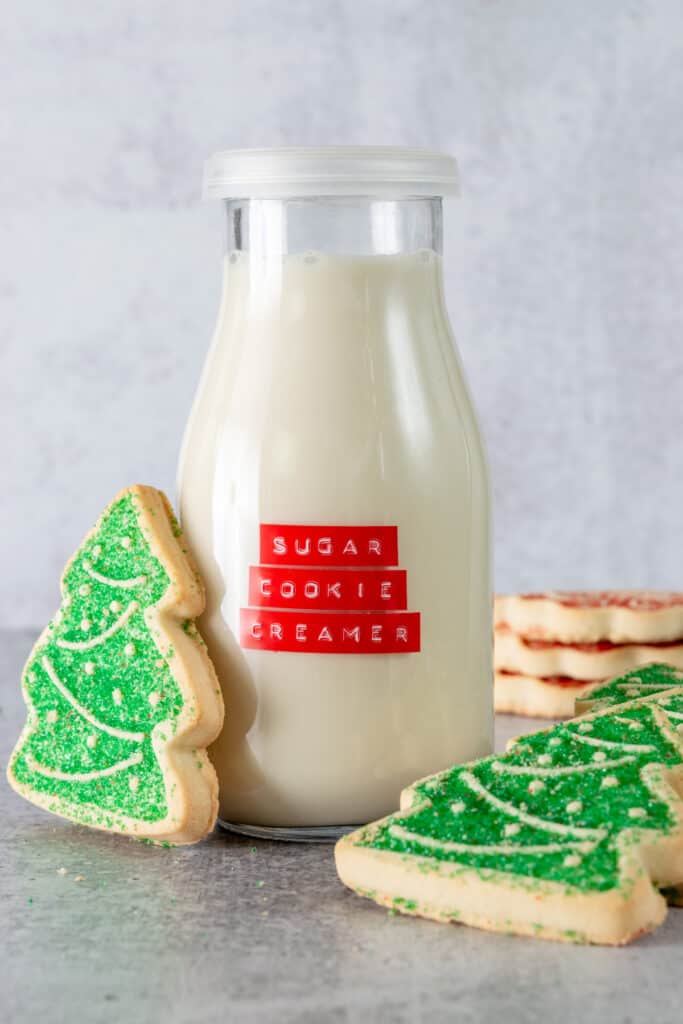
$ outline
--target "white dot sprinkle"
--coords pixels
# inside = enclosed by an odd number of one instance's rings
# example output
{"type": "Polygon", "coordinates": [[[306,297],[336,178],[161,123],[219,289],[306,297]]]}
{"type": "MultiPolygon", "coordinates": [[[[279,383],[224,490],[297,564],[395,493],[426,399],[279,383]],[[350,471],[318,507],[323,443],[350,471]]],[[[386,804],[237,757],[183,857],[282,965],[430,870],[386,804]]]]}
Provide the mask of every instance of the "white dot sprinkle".
{"type": "Polygon", "coordinates": [[[165,664],[164,660],[163,659],[160,659],[156,660],[155,664],[157,668],[163,668],[165,664]]]}
{"type": "Polygon", "coordinates": [[[28,679],[30,683],[35,683],[36,679],[36,676],[34,672],[30,672],[28,675],[28,679]]]}
{"type": "Polygon", "coordinates": [[[581,862],[581,858],[576,854],[570,854],[564,858],[564,865],[568,867],[575,867],[579,866],[581,862]]]}
{"type": "Polygon", "coordinates": [[[602,788],[611,788],[615,787],[619,785],[619,780],[614,776],[607,776],[603,778],[601,785],[602,788]]]}
{"type": "Polygon", "coordinates": [[[57,624],[61,623],[63,617],[62,614],[61,610],[59,610],[55,613],[54,618],[54,622],[57,624]]]}
{"type": "Polygon", "coordinates": [[[507,824],[504,829],[504,834],[507,838],[518,834],[521,830],[521,825],[514,823],[510,824],[507,824]]]}
{"type": "Polygon", "coordinates": [[[98,558],[101,554],[101,547],[98,543],[94,548],[93,547],[92,554],[94,558],[98,558]]]}
{"type": "Polygon", "coordinates": [[[56,722],[58,717],[57,710],[52,709],[47,712],[47,721],[52,724],[56,722]]]}
{"type": "Polygon", "coordinates": [[[110,611],[108,608],[104,608],[106,609],[103,609],[103,615],[105,618],[105,619],[109,617],[110,615],[110,611]]]}
{"type": "Polygon", "coordinates": [[[581,723],[578,728],[578,731],[582,733],[587,733],[593,731],[593,725],[590,723],[581,723]]]}
{"type": "Polygon", "coordinates": [[[630,723],[629,728],[630,730],[637,731],[642,730],[643,727],[641,723],[634,721],[630,723]]]}
{"type": "Polygon", "coordinates": [[[535,779],[537,780],[533,780],[529,783],[528,790],[531,794],[535,794],[540,792],[545,788],[545,784],[541,780],[535,779]]]}
{"type": "Polygon", "coordinates": [[[84,664],[84,671],[87,675],[92,676],[95,671],[95,662],[89,661],[84,664]]]}
{"type": "Polygon", "coordinates": [[[557,737],[551,737],[549,741],[549,745],[553,746],[557,746],[561,745],[562,742],[561,738],[556,736],[557,737]]]}
{"type": "Polygon", "coordinates": [[[92,749],[96,746],[97,742],[97,735],[89,735],[86,741],[88,747],[92,749]]]}
{"type": "Polygon", "coordinates": [[[63,602],[64,607],[69,607],[72,601],[72,598],[70,594],[66,594],[64,597],[63,602]]]}
{"type": "Polygon", "coordinates": [[[541,754],[537,759],[539,765],[548,765],[552,764],[552,757],[547,754],[541,754]]]}
{"type": "Polygon", "coordinates": [[[149,702],[152,707],[156,707],[161,699],[161,695],[158,691],[154,691],[149,694],[149,699],[148,697],[149,702]]]}
{"type": "Polygon", "coordinates": [[[498,773],[504,771],[504,766],[500,762],[494,761],[491,766],[492,771],[498,773]]]}
{"type": "Polygon", "coordinates": [[[132,542],[130,537],[125,537],[121,539],[121,546],[126,549],[130,548],[132,542]]]}
{"type": "Polygon", "coordinates": [[[630,808],[628,812],[630,818],[641,818],[647,816],[647,811],[643,808],[630,808]]]}
{"type": "Polygon", "coordinates": [[[599,750],[594,753],[593,758],[594,761],[599,762],[605,761],[607,758],[607,754],[603,751],[599,750]]]}
{"type": "Polygon", "coordinates": [[[130,790],[134,792],[138,790],[139,784],[139,779],[134,776],[129,779],[129,786],[130,790]]]}
{"type": "Polygon", "coordinates": [[[90,620],[84,618],[80,623],[80,627],[81,631],[86,632],[90,630],[91,624],[90,620]]]}
{"type": "Polygon", "coordinates": [[[116,600],[111,601],[109,606],[112,612],[117,613],[122,610],[122,606],[120,602],[116,600]]]}
{"type": "Polygon", "coordinates": [[[466,806],[463,801],[458,801],[451,804],[451,809],[452,813],[456,814],[460,814],[464,811],[466,806]]]}
{"type": "Polygon", "coordinates": [[[135,645],[132,643],[127,643],[124,648],[124,654],[128,657],[132,657],[135,653],[135,645]]]}
{"type": "Polygon", "coordinates": [[[566,808],[568,813],[572,814],[581,812],[583,805],[580,800],[576,800],[568,803],[566,808]]]}
{"type": "Polygon", "coordinates": [[[85,597],[89,595],[91,591],[91,588],[89,584],[86,583],[79,586],[79,592],[80,596],[85,597]]]}
{"type": "Polygon", "coordinates": [[[116,705],[121,705],[123,698],[122,694],[119,688],[115,688],[112,694],[112,699],[116,705]]]}

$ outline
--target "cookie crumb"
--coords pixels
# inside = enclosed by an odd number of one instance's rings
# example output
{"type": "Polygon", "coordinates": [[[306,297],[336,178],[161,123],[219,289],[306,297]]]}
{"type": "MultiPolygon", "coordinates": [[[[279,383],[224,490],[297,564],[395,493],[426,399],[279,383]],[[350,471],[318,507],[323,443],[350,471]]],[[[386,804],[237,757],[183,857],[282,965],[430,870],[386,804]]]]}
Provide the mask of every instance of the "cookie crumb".
{"type": "Polygon", "coordinates": [[[79,875],[74,876],[74,882],[81,882],[81,881],[85,880],[85,876],[79,874],[79,875]]]}
{"type": "Polygon", "coordinates": [[[65,876],[69,873],[65,867],[61,867],[59,868],[58,868],[56,873],[61,876],[65,876]]]}

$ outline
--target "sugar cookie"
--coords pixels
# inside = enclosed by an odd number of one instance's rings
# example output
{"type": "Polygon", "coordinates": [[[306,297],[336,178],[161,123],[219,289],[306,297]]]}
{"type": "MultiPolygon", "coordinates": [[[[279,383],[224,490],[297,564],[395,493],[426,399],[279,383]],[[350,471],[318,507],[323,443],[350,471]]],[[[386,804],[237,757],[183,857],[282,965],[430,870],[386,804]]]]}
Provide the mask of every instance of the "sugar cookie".
{"type": "Polygon", "coordinates": [[[616,591],[554,592],[496,596],[494,607],[494,619],[496,626],[505,625],[517,634],[528,638],[549,639],[565,643],[591,643],[606,639],[614,643],[650,643],[683,640],[683,593],[640,590],[616,591]]]}
{"type": "Polygon", "coordinates": [[[577,680],[591,681],[611,678],[655,661],[664,661],[683,670],[683,642],[669,641],[656,644],[643,644],[629,643],[616,645],[608,641],[599,641],[592,643],[571,644],[548,639],[542,640],[523,637],[499,625],[494,632],[494,665],[496,670],[540,677],[563,676],[577,680]]]}
{"type": "Polygon", "coordinates": [[[560,676],[545,678],[524,674],[496,671],[494,677],[494,710],[498,713],[507,713],[540,718],[566,718],[573,717],[575,713],[575,701],[581,696],[590,692],[599,683],[580,681],[560,676]]]}
{"type": "Polygon", "coordinates": [[[342,881],[358,893],[402,913],[467,924],[497,931],[582,943],[624,944],[659,925],[666,915],[666,901],[655,886],[675,886],[683,880],[683,737],[668,716],[673,711],[683,716],[683,686],[656,697],[648,697],[573,720],[516,741],[507,753],[458,766],[413,785],[402,795],[401,810],[340,840],[336,848],[337,868],[342,881]],[[638,732],[624,730],[624,717],[640,726],[638,732]],[[668,699],[666,712],[658,701],[668,699]]]}
{"type": "Polygon", "coordinates": [[[166,496],[151,487],[131,486],[117,495],[67,566],[62,579],[62,606],[36,643],[23,672],[23,691],[28,710],[27,722],[11,758],[7,777],[17,793],[53,813],[96,828],[181,845],[199,840],[214,826],[217,810],[217,780],[204,748],[218,736],[224,710],[216,675],[193,621],[204,608],[203,587],[190,559],[166,496]]]}

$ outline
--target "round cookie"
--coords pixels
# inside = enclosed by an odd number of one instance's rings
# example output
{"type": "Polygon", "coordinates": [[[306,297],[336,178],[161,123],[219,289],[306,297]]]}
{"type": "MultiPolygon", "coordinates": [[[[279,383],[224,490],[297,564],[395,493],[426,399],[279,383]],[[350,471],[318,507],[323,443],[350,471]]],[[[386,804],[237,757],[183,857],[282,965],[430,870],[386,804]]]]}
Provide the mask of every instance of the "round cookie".
{"type": "Polygon", "coordinates": [[[539,677],[563,676],[568,678],[589,682],[619,675],[655,661],[665,661],[675,667],[683,670],[683,642],[664,642],[656,644],[614,644],[609,641],[598,641],[593,643],[569,644],[557,641],[526,638],[500,625],[494,633],[494,663],[496,671],[504,671],[539,677]]]}
{"type": "Polygon", "coordinates": [[[683,639],[683,593],[639,590],[552,592],[505,595],[497,595],[494,604],[494,619],[496,626],[505,625],[519,635],[530,638],[555,640],[564,643],[591,643],[606,639],[614,643],[655,643],[683,639]]]}
{"type": "Polygon", "coordinates": [[[552,677],[546,678],[504,671],[496,671],[494,677],[494,709],[496,713],[506,713],[539,718],[570,718],[575,714],[575,703],[578,698],[589,693],[599,682],[589,682],[579,681],[565,677],[552,677]]]}

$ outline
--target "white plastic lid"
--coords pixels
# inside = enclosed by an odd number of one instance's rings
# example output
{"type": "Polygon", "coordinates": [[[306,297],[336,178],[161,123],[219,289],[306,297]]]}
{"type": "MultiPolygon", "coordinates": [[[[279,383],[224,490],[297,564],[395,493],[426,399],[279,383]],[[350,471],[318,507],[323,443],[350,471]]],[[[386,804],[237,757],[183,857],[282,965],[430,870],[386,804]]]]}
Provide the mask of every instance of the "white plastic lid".
{"type": "Polygon", "coordinates": [[[206,162],[204,176],[204,195],[208,198],[281,198],[313,196],[365,196],[383,198],[454,195],[458,190],[457,164],[452,156],[427,149],[394,147],[330,147],[313,148],[239,149],[224,150],[215,154],[206,162]]]}

